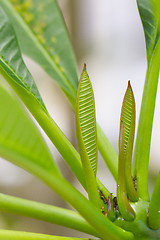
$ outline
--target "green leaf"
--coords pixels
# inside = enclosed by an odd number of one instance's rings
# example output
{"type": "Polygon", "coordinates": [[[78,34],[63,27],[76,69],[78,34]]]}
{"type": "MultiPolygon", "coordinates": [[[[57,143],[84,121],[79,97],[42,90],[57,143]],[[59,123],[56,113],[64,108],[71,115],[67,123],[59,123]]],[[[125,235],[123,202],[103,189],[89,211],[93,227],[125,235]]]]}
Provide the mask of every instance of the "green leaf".
{"type": "Polygon", "coordinates": [[[93,91],[91,83],[88,75],[86,70],[86,66],[85,66],[82,74],[78,91],[76,111],[76,115],[78,122],[79,127],[77,133],[81,137],[87,154],[93,171],[96,177],[97,167],[97,160],[98,156],[97,145],[97,138],[96,125],[95,108],[95,104],[93,91]]]}
{"type": "Polygon", "coordinates": [[[147,57],[148,65],[150,62],[151,58],[159,37],[160,31],[160,9],[159,0],[137,0],[137,3],[139,11],[143,26],[144,30],[146,45],[147,57]]]}
{"type": "Polygon", "coordinates": [[[15,96],[11,90],[8,90],[1,86],[0,87],[0,121],[0,156],[19,166],[37,176],[39,176],[39,170],[42,169],[49,173],[49,172],[53,174],[60,175],[56,164],[50,152],[39,131],[31,119],[29,115],[25,109],[20,103],[15,96]]]}
{"type": "Polygon", "coordinates": [[[77,96],[75,115],[76,123],[76,128],[77,140],[80,154],[85,175],[87,187],[88,192],[90,200],[94,202],[95,204],[97,203],[99,199],[97,189],[96,181],[97,163],[98,154],[97,145],[97,136],[95,111],[95,107],[94,96],[92,86],[88,75],[86,70],[86,66],[84,66],[79,85],[77,96]]]}
{"type": "Polygon", "coordinates": [[[30,95],[38,101],[41,106],[45,109],[45,107],[35,83],[30,73],[26,67],[23,61],[14,31],[8,19],[8,18],[1,8],[0,9],[0,35],[1,33],[0,42],[0,73],[8,79],[12,78],[12,82],[13,81],[25,91],[29,93],[30,95]]]}
{"type": "Polygon", "coordinates": [[[58,83],[69,99],[73,107],[75,103],[76,92],[78,85],[78,79],[76,63],[74,55],[71,46],[70,42],[60,10],[57,4],[56,0],[34,0],[30,1],[24,0],[1,0],[0,4],[5,10],[12,22],[16,31],[17,36],[21,47],[23,52],[28,56],[41,65],[44,70],[58,83]]]}
{"type": "Polygon", "coordinates": [[[156,182],[153,192],[149,207],[148,222],[150,227],[155,230],[160,228],[160,172],[159,172],[156,182]]]}
{"type": "MultiPolygon", "coordinates": [[[[133,146],[135,130],[135,102],[133,92],[130,83],[130,81],[128,81],[128,85],[123,101],[121,112],[120,122],[124,123],[123,124],[124,143],[124,147],[123,152],[124,150],[125,172],[125,177],[127,192],[128,196],[131,201],[136,201],[138,200],[138,196],[133,184],[131,173],[131,165],[133,146]]],[[[121,126],[120,128],[120,132],[122,130],[121,126]]],[[[123,133],[120,133],[120,137],[121,135],[123,133]]],[[[121,140],[120,138],[119,141],[121,140]]]]}

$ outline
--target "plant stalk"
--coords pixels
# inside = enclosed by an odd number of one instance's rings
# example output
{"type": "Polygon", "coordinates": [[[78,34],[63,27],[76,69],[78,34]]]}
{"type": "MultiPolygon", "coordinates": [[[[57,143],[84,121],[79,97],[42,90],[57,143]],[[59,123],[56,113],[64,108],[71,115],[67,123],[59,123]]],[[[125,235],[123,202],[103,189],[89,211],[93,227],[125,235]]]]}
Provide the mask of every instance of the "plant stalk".
{"type": "Polygon", "coordinates": [[[137,179],[137,190],[139,197],[143,199],[144,200],[149,201],[148,184],[148,170],[150,150],[150,146],[152,129],[153,120],[155,104],[157,88],[159,75],[160,62],[159,58],[160,54],[160,38],[159,38],[153,54],[151,60],[150,65],[148,66],[145,83],[144,88],[142,101],[140,114],[137,134],[134,154],[133,167],[133,174],[137,179]]]}
{"type": "Polygon", "coordinates": [[[53,236],[44,234],[34,233],[25,232],[17,231],[4,230],[0,230],[0,239],[7,240],[81,240],[79,239],[84,240],[88,240],[90,239],[83,238],[79,238],[65,237],[53,236]]]}
{"type": "Polygon", "coordinates": [[[159,172],[156,182],[153,192],[149,207],[149,209],[148,222],[150,227],[155,230],[160,228],[160,172],[159,172]]]}
{"type": "Polygon", "coordinates": [[[80,231],[94,236],[98,236],[97,234],[91,226],[77,213],[71,210],[66,209],[41,203],[24,199],[19,198],[3,194],[0,194],[0,211],[19,215],[36,219],[66,227],[80,231]]]}

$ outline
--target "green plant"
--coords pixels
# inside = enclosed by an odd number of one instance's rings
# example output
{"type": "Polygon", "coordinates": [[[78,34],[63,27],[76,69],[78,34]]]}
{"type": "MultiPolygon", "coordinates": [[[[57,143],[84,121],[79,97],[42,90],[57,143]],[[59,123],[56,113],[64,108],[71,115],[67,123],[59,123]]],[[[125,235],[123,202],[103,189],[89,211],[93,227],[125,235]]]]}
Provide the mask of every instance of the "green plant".
{"type": "MultiPolygon", "coordinates": [[[[135,147],[132,171],[131,175],[131,164],[135,125],[135,104],[133,92],[129,81],[123,102],[120,121],[119,154],[119,158],[100,127],[96,122],[93,90],[85,65],[83,70],[78,89],[78,75],[74,56],[60,11],[55,0],[0,0],[0,72],[22,101],[58,150],[88,194],[89,201],[69,183],[65,180],[38,130],[23,106],[12,93],[5,86],[0,86],[0,95],[3,100],[0,104],[1,113],[0,118],[0,155],[8,160],[30,172],[44,182],[72,206],[78,212],[10,196],[0,194],[0,210],[46,221],[81,231],[104,240],[111,239],[115,240],[122,239],[160,239],[160,204],[160,175],[159,173],[151,200],[148,193],[148,167],[151,135],[154,109],[160,64],[160,5],[158,0],[137,0],[145,35],[147,55],[147,70],[135,147]],[[23,52],[42,66],[45,70],[58,84],[65,94],[75,110],[76,122],[76,130],[80,156],[50,116],[40,95],[32,76],[24,64],[18,44],[17,39],[23,52]],[[115,179],[117,183],[117,198],[113,198],[111,194],[96,177],[98,148],[115,179]],[[13,30],[10,20],[13,24],[13,30]]],[[[0,239],[49,239],[64,240],[77,238],[57,237],[40,234],[0,230],[0,239]]]]}

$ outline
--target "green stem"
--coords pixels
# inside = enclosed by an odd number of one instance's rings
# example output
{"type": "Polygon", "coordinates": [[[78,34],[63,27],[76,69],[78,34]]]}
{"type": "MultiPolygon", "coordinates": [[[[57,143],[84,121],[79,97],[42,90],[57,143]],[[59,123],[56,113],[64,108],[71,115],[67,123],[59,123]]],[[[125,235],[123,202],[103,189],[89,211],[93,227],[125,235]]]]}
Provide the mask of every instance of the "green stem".
{"type": "Polygon", "coordinates": [[[95,230],[102,239],[105,240],[111,239],[113,240],[128,239],[126,240],[133,239],[134,239],[132,234],[128,232],[126,232],[122,229],[116,226],[108,219],[90,202],[79,192],[70,184],[64,179],[52,175],[44,172],[40,172],[44,170],[41,170],[39,173],[40,176],[43,176],[43,181],[49,186],[59,195],[75,208],[86,220],[95,230]]]}
{"type": "Polygon", "coordinates": [[[110,194],[110,193],[106,188],[100,181],[97,177],[96,179],[98,188],[103,194],[106,198],[107,199],[110,194]]]}
{"type": "Polygon", "coordinates": [[[143,199],[144,200],[149,201],[148,184],[148,167],[149,163],[150,145],[152,129],[152,127],[154,112],[156,96],[157,88],[159,74],[160,60],[159,62],[160,50],[160,38],[159,38],[153,54],[151,60],[150,65],[148,66],[145,83],[144,88],[142,101],[138,128],[136,141],[134,154],[133,167],[133,174],[137,179],[137,190],[139,197],[143,199]]]}
{"type": "Polygon", "coordinates": [[[79,239],[84,240],[88,240],[90,239],[83,238],[79,238],[65,237],[53,236],[44,234],[34,233],[24,232],[16,231],[4,230],[0,230],[0,239],[7,240],[81,240],[79,239]]]}
{"type": "Polygon", "coordinates": [[[160,172],[159,172],[156,182],[153,192],[151,200],[149,207],[149,211],[148,222],[150,227],[155,230],[160,228],[160,172]]]}
{"type": "Polygon", "coordinates": [[[118,177],[118,156],[115,150],[109,141],[99,125],[98,123],[97,125],[98,143],[98,147],[101,154],[105,162],[109,169],[116,181],[117,181],[118,177]]]}
{"type": "Polygon", "coordinates": [[[0,194],[0,211],[19,215],[36,219],[59,225],[73,229],[90,234],[94,236],[97,236],[97,234],[91,226],[77,213],[73,211],[54,206],[52,206],[28,200],[10,196],[4,194],[0,194]]]}

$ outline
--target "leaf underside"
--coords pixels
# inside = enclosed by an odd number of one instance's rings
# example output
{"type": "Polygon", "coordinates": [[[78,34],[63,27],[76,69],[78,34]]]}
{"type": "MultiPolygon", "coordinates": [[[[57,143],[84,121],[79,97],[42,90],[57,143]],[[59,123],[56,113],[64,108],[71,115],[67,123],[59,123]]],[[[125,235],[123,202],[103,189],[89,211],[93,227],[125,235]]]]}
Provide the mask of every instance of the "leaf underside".
{"type": "Polygon", "coordinates": [[[134,138],[135,126],[135,103],[133,93],[130,84],[130,80],[128,83],[128,87],[126,91],[126,93],[124,97],[122,108],[120,121],[124,122],[123,123],[124,144],[124,157],[126,157],[126,155],[132,156],[133,142],[134,138]]]}
{"type": "MultiPolygon", "coordinates": [[[[138,201],[138,196],[133,184],[131,173],[131,164],[133,147],[135,128],[135,102],[133,93],[129,80],[128,85],[123,101],[121,113],[120,122],[120,131],[124,130],[120,134],[121,137],[123,133],[124,142],[122,150],[123,152],[124,164],[124,170],[125,174],[124,176],[126,184],[127,193],[130,200],[134,201],[138,201]],[[122,122],[123,124],[123,130],[121,127],[122,122]]],[[[120,147],[121,145],[121,139],[120,137],[119,141],[120,147]]]]}
{"type": "Polygon", "coordinates": [[[97,168],[97,141],[96,126],[95,111],[95,107],[93,91],[87,72],[84,69],[83,75],[80,81],[79,96],[78,108],[78,112],[80,123],[80,130],[83,143],[91,165],[94,173],[96,176],[97,168]]]}

